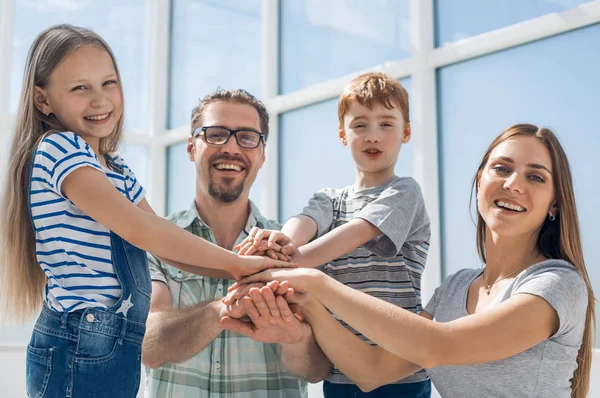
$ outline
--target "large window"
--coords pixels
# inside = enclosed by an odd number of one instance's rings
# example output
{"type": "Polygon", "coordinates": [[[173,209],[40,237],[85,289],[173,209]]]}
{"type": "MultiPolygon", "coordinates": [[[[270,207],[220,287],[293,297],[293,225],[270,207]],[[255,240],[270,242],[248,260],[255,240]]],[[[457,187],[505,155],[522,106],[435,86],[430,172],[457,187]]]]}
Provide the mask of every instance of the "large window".
{"type": "Polygon", "coordinates": [[[35,37],[43,30],[54,25],[68,23],[90,29],[99,34],[111,47],[115,55],[120,70],[125,98],[125,130],[129,132],[144,132],[147,110],[149,58],[150,0],[134,0],[124,1],[118,0],[88,1],[14,1],[13,34],[13,45],[10,93],[10,112],[16,114],[21,88],[27,53],[35,37]]]}
{"type": "Polygon", "coordinates": [[[280,80],[280,92],[283,94],[385,62],[404,58],[410,56],[409,0],[281,0],[280,5],[280,80]]]}
{"type": "Polygon", "coordinates": [[[436,42],[439,46],[490,31],[501,28],[547,14],[564,11],[586,2],[587,0],[483,0],[435,0],[436,16],[436,42]]]}
{"type": "Polygon", "coordinates": [[[261,97],[260,48],[260,0],[174,0],[172,4],[171,66],[169,91],[170,95],[169,118],[168,124],[171,129],[189,124],[192,109],[198,104],[198,99],[220,88],[225,89],[243,88],[257,97],[261,97]]]}
{"type": "Polygon", "coordinates": [[[472,268],[482,266],[475,248],[475,228],[472,223],[468,207],[472,178],[488,145],[505,128],[516,123],[530,123],[552,128],[559,136],[569,158],[574,180],[576,197],[581,226],[585,257],[591,278],[597,293],[600,289],[599,254],[595,247],[600,214],[597,210],[597,199],[600,195],[597,172],[600,167],[600,136],[595,133],[600,122],[597,103],[600,81],[596,76],[600,66],[600,54],[587,50],[600,41],[600,24],[520,47],[444,68],[439,71],[439,129],[442,188],[441,206],[443,223],[443,255],[446,276],[465,267],[472,268]]]}
{"type": "MultiPolygon", "coordinates": [[[[353,184],[355,177],[355,167],[349,149],[340,144],[338,133],[337,99],[333,99],[312,105],[283,114],[280,118],[280,147],[279,151],[280,173],[280,218],[282,222],[301,211],[315,192],[326,187],[341,188],[353,184]]],[[[395,170],[397,175],[404,176],[412,176],[412,147],[410,142],[402,147],[395,170]]],[[[403,79],[401,83],[411,94],[410,79],[403,79]]],[[[416,130],[412,134],[419,134],[416,130]]]]}

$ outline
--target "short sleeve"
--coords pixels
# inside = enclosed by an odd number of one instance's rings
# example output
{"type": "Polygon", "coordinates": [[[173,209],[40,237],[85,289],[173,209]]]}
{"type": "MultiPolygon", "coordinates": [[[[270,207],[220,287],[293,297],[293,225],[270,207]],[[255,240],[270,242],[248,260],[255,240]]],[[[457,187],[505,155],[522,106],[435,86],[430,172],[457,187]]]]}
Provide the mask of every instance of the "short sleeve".
{"type": "Polygon", "coordinates": [[[123,158],[119,158],[119,163],[123,169],[123,173],[125,177],[125,186],[128,192],[128,196],[133,204],[137,205],[143,200],[146,194],[146,191],[136,177],[133,171],[128,166],[123,158]]]}
{"type": "Polygon", "coordinates": [[[150,253],[147,253],[148,263],[152,282],[153,281],[161,282],[168,286],[166,274],[162,266],[162,262],[155,257],[155,256],[150,253]]]}
{"type": "Polygon", "coordinates": [[[33,177],[36,181],[44,184],[48,188],[64,198],[64,196],[61,191],[61,186],[66,177],[75,170],[81,167],[91,167],[105,174],[92,148],[80,137],[76,134],[71,132],[62,132],[49,135],[42,140],[38,146],[34,160],[33,169],[33,177]]]}
{"type": "Polygon", "coordinates": [[[313,219],[317,225],[317,237],[321,237],[329,231],[333,222],[333,209],[332,190],[327,188],[316,192],[309,201],[308,205],[305,207],[300,215],[304,215],[313,219]]]}
{"type": "Polygon", "coordinates": [[[429,314],[434,318],[435,318],[435,314],[437,309],[440,291],[441,287],[437,287],[439,288],[436,288],[433,295],[423,310],[423,311],[428,313],[429,314]]]}
{"type": "Polygon", "coordinates": [[[384,235],[366,244],[366,248],[383,257],[394,257],[399,253],[403,245],[407,243],[413,246],[430,239],[430,225],[420,187],[413,178],[399,178],[382,192],[379,197],[364,207],[355,217],[363,219],[375,225],[384,235]]]}
{"type": "Polygon", "coordinates": [[[535,295],[544,299],[555,309],[559,319],[559,329],[553,337],[560,337],[574,330],[580,329],[585,322],[588,298],[587,287],[582,277],[576,268],[563,261],[556,260],[543,262],[535,265],[529,269],[522,279],[517,282],[513,288],[512,295],[525,293],[535,295]]]}

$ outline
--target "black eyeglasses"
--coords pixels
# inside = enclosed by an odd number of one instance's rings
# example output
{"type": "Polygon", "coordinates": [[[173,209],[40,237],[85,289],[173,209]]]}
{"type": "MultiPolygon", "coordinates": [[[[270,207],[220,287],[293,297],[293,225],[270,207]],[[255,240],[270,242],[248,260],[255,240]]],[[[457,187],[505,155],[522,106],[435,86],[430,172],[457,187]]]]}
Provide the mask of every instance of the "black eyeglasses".
{"type": "Polygon", "coordinates": [[[266,139],[265,134],[259,132],[251,129],[245,129],[233,130],[220,126],[206,126],[195,129],[191,134],[195,138],[200,135],[204,135],[204,139],[208,144],[217,145],[222,145],[226,144],[232,135],[234,136],[238,145],[243,148],[252,149],[257,148],[261,141],[266,144],[266,139]]]}

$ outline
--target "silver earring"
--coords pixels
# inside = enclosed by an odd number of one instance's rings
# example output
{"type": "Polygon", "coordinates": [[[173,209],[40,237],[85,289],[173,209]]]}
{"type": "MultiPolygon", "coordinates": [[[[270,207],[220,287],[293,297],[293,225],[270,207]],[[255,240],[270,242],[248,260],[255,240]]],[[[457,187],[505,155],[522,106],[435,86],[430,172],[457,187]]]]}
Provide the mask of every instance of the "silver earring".
{"type": "Polygon", "coordinates": [[[549,221],[551,222],[555,221],[556,215],[549,215],[549,221]]]}

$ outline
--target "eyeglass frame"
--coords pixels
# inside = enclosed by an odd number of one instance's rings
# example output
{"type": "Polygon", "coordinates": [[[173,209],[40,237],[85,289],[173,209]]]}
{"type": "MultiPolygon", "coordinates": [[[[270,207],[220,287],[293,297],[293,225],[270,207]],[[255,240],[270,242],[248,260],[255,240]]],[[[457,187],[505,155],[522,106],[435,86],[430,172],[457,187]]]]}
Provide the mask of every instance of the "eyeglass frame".
{"type": "Polygon", "coordinates": [[[227,144],[232,135],[234,136],[237,144],[240,148],[249,149],[255,149],[259,146],[261,142],[266,145],[266,135],[263,133],[253,129],[252,128],[232,129],[222,126],[201,126],[203,127],[196,128],[191,134],[194,139],[201,135],[204,136],[204,140],[207,144],[211,145],[215,145],[219,146],[227,144]],[[206,135],[206,130],[210,128],[220,128],[229,131],[229,135],[224,143],[218,144],[212,143],[207,140],[206,135]],[[253,132],[259,134],[259,141],[255,147],[250,147],[242,146],[239,142],[237,135],[239,131],[253,132]]]}

